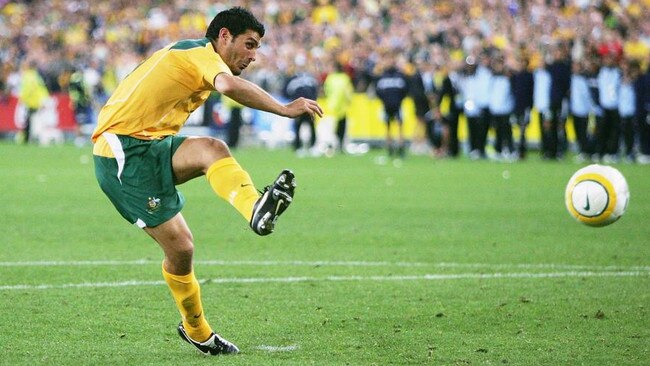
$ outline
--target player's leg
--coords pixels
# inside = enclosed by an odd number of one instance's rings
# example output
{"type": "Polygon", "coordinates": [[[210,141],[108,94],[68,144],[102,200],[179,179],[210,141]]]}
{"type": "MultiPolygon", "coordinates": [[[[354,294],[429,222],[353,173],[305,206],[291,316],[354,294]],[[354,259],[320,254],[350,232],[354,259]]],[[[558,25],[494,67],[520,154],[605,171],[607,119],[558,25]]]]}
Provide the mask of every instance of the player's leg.
{"type": "Polygon", "coordinates": [[[347,123],[347,117],[345,116],[339,120],[338,121],[336,128],[336,134],[338,142],[338,147],[339,151],[344,152],[345,137],[346,133],[347,123]]]}
{"type": "Polygon", "coordinates": [[[181,144],[172,157],[172,164],[176,183],[180,184],[204,174],[215,193],[233,205],[246,219],[250,220],[254,205],[259,195],[249,175],[232,156],[226,144],[220,140],[208,137],[188,137],[181,144]]]}
{"type": "Polygon", "coordinates": [[[298,117],[293,120],[294,129],[294,138],[293,145],[294,151],[299,151],[302,146],[302,142],[300,134],[300,131],[303,120],[299,117],[298,117]]]}
{"type": "Polygon", "coordinates": [[[506,115],[503,122],[504,126],[505,143],[508,148],[508,153],[512,155],[514,151],[513,128],[511,123],[510,122],[510,115],[506,115]]]}
{"type": "Polygon", "coordinates": [[[265,188],[260,196],[249,175],[231,155],[227,146],[223,141],[208,137],[190,137],[183,141],[173,155],[172,162],[176,183],[180,184],[201,175],[205,175],[210,185],[218,196],[222,197],[238,210],[242,216],[248,220],[252,229],[259,235],[268,235],[273,231],[275,222],[279,216],[283,213],[292,201],[295,187],[295,179],[293,173],[287,170],[283,170],[273,183],[265,188]]]}
{"type": "Polygon", "coordinates": [[[385,118],[386,129],[385,146],[389,157],[393,155],[395,151],[393,144],[393,140],[391,132],[391,124],[394,120],[394,116],[393,112],[389,108],[385,108],[385,114],[384,118],[385,118]]]}
{"type": "Polygon", "coordinates": [[[636,121],[638,130],[638,138],[639,150],[640,154],[638,158],[638,161],[643,164],[650,164],[650,111],[641,110],[636,117],[636,121]]]}
{"type": "Polygon", "coordinates": [[[307,125],[309,129],[310,135],[309,140],[309,144],[308,149],[313,149],[316,143],[316,131],[314,119],[308,116],[305,116],[304,121],[307,125]]]}
{"type": "Polygon", "coordinates": [[[620,117],[618,110],[614,109],[611,113],[611,118],[610,133],[609,138],[607,142],[607,149],[608,153],[615,162],[617,159],[619,148],[621,134],[620,117]]]}
{"type": "Polygon", "coordinates": [[[473,116],[466,116],[469,138],[468,136],[469,144],[470,157],[473,161],[480,158],[480,154],[478,150],[478,118],[473,116]]]}
{"type": "Polygon", "coordinates": [[[182,318],[182,322],[179,326],[179,333],[183,339],[192,344],[202,352],[207,354],[238,353],[238,348],[215,333],[206,320],[202,305],[200,287],[199,283],[194,273],[192,262],[194,248],[192,235],[181,213],[179,213],[171,219],[155,227],[145,227],[144,230],[162,247],[165,257],[162,266],[163,277],[167,283],[182,318]]]}
{"type": "Polygon", "coordinates": [[[483,113],[477,120],[477,149],[479,152],[480,158],[484,159],[486,156],[486,149],[487,135],[490,123],[490,119],[483,113]]]}
{"type": "Polygon", "coordinates": [[[30,143],[31,133],[32,123],[31,123],[34,116],[38,110],[36,109],[28,108],[27,107],[25,120],[23,130],[23,136],[24,140],[22,141],[26,144],[30,143]]]}
{"type": "Polygon", "coordinates": [[[393,155],[395,150],[394,149],[391,132],[391,122],[389,119],[386,123],[386,131],[385,144],[387,152],[387,153],[389,157],[393,155]]]}
{"type": "Polygon", "coordinates": [[[449,142],[448,144],[449,148],[449,155],[453,157],[457,157],[460,152],[460,142],[458,138],[458,123],[459,125],[460,112],[452,109],[449,113],[446,119],[448,124],[449,142]]]}
{"type": "Polygon", "coordinates": [[[400,111],[397,114],[398,140],[398,155],[400,158],[404,158],[406,153],[405,146],[405,140],[403,130],[403,122],[400,111]]]}
{"type": "Polygon", "coordinates": [[[182,215],[179,212],[176,216],[162,224],[155,227],[145,227],[144,229],[161,247],[165,256],[162,266],[163,276],[168,284],[183,319],[184,325],[193,339],[202,341],[208,339],[212,331],[204,316],[200,296],[200,288],[193,271],[192,261],[194,248],[192,235],[182,215]]]}

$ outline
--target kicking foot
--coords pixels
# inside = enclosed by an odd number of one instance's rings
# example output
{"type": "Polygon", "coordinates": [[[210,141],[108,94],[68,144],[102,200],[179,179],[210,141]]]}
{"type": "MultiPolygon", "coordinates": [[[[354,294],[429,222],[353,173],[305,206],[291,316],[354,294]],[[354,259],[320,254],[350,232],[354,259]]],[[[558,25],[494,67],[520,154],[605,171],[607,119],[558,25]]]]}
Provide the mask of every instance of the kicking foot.
{"type": "Polygon", "coordinates": [[[254,232],[261,236],[267,235],[273,232],[277,218],[282,214],[291,203],[293,198],[296,185],[294,173],[289,170],[284,169],[272,184],[264,188],[260,197],[254,205],[253,214],[250,223],[250,225],[254,232]]]}

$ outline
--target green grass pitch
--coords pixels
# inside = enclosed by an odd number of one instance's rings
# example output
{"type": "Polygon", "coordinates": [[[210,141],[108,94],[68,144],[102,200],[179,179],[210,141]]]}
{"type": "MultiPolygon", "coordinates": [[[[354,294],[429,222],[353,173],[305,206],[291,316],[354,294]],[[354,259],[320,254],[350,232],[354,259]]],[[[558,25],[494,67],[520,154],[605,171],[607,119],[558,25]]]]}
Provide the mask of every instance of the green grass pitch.
{"type": "Polygon", "coordinates": [[[183,212],[195,236],[196,275],[200,278],[206,316],[215,329],[242,349],[240,355],[215,358],[202,357],[177,336],[175,328],[180,318],[160,274],[161,251],[147,235],[121,218],[95,183],[90,149],[68,146],[43,148],[0,143],[0,365],[545,365],[650,365],[650,166],[616,165],[626,177],[632,194],[626,216],[606,228],[589,228],[571,219],[564,206],[564,187],[579,165],[568,162],[544,162],[533,156],[527,161],[512,164],[408,157],[401,165],[375,163],[381,152],[364,155],[299,160],[288,150],[245,149],[233,152],[260,188],[272,181],[282,168],[293,168],[299,182],[294,202],[270,237],[256,237],[234,209],[214,195],[203,177],[179,187],[188,200],[183,212]]]}

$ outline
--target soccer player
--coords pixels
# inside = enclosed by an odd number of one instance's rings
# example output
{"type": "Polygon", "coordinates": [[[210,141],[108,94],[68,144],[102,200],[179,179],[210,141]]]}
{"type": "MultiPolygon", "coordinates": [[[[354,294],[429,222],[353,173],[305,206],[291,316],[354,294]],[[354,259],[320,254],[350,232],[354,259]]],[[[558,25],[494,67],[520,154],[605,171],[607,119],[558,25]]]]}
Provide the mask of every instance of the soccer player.
{"type": "Polygon", "coordinates": [[[268,235],[273,231],[276,220],[290,204],[294,195],[295,181],[292,171],[283,170],[275,181],[259,194],[249,176],[232,156],[227,145],[223,141],[209,137],[182,137],[176,135],[191,112],[204,103],[211,91],[216,91],[246,106],[292,118],[305,114],[322,116],[322,108],[314,101],[302,97],[283,105],[253,83],[238,77],[256,58],[256,51],[265,32],[264,26],[246,9],[236,7],[218,13],[211,22],[204,38],[183,40],[166,46],[144,61],[122,81],[100,112],[98,125],[92,136],[95,172],[100,186],[123,217],[141,228],[159,244],[164,253],[162,272],[182,317],[178,330],[181,337],[205,354],[217,355],[239,352],[238,348],[215,333],[206,320],[202,306],[199,285],[193,271],[192,259],[194,246],[191,232],[180,211],[185,199],[175,186],[204,174],[216,194],[226,200],[242,214],[254,232],[260,235],[268,235]]]}

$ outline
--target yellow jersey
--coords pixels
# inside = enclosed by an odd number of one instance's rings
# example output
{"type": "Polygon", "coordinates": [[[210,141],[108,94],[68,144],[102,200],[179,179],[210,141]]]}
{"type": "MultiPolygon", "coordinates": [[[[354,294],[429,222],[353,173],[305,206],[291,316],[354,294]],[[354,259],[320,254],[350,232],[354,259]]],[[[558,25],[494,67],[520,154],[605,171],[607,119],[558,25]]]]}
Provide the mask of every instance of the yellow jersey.
{"type": "Polygon", "coordinates": [[[348,111],[354,91],[354,87],[350,78],[345,72],[333,72],[326,77],[323,88],[327,101],[328,114],[333,115],[337,121],[345,117],[348,111]]]}
{"type": "Polygon", "coordinates": [[[100,112],[98,118],[98,124],[92,136],[92,140],[95,144],[94,153],[101,156],[112,156],[101,135],[105,132],[129,136],[140,139],[158,139],[178,133],[190,114],[205,102],[214,89],[214,78],[221,73],[233,74],[226,64],[216,52],[208,38],[184,40],[171,44],[156,52],[137,67],[120,83],[100,112]]]}
{"type": "Polygon", "coordinates": [[[22,103],[30,109],[34,109],[35,110],[41,108],[45,101],[49,96],[49,92],[43,80],[36,69],[29,68],[23,71],[21,75],[21,81],[19,94],[19,98],[22,103]]]}

